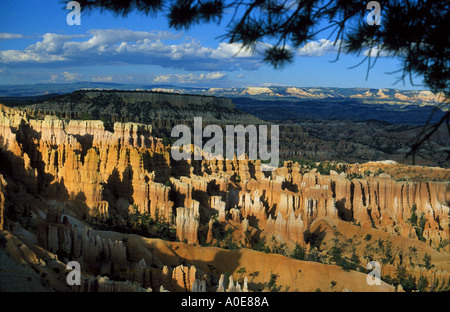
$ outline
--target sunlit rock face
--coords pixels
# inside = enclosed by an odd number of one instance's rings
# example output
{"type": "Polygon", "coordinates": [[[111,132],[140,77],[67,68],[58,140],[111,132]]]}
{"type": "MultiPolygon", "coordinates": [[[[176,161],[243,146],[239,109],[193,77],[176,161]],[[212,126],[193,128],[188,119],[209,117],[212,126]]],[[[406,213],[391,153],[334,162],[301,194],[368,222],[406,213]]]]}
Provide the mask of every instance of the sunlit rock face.
{"type": "MultiPolygon", "coordinates": [[[[274,171],[270,177],[265,177],[261,170],[260,163],[246,159],[240,160],[202,160],[203,175],[169,177],[177,172],[171,169],[170,155],[159,139],[152,137],[152,126],[134,123],[114,123],[114,132],[107,131],[101,121],[64,120],[48,116],[41,120],[28,118],[23,112],[2,106],[0,113],[1,143],[13,174],[31,190],[49,199],[69,200],[85,206],[84,213],[102,218],[109,218],[111,213],[128,214],[131,205],[141,213],[148,213],[153,217],[161,217],[169,221],[175,221],[190,234],[178,234],[181,240],[191,237],[188,241],[197,243],[195,222],[200,222],[201,213],[217,213],[221,222],[231,219],[240,223],[237,211],[242,218],[250,219],[250,225],[258,225],[287,238],[294,236],[301,240],[303,231],[317,218],[328,217],[357,222],[362,225],[374,225],[390,229],[406,222],[411,215],[414,206],[419,217],[423,213],[426,223],[424,237],[430,245],[436,245],[448,238],[448,182],[396,182],[387,174],[359,179],[349,179],[340,174],[322,175],[316,172],[300,173],[299,167],[291,163],[274,171]],[[199,205],[198,212],[193,211],[195,205],[199,205]],[[240,181],[233,179],[239,175],[240,181]]],[[[409,229],[402,226],[398,234],[408,236],[413,235],[409,229]]]]}
{"type": "MultiPolygon", "coordinates": [[[[425,253],[432,254],[436,267],[426,272],[427,276],[438,276],[442,281],[449,277],[447,264],[449,245],[443,244],[449,240],[449,179],[443,182],[427,180],[426,171],[441,170],[439,174],[450,177],[448,170],[423,168],[424,178],[420,181],[397,181],[389,174],[362,174],[370,167],[373,173],[381,165],[386,172],[405,169],[396,163],[350,165],[339,174],[335,170],[324,176],[315,170],[305,171],[299,163],[288,162],[269,173],[261,171],[261,162],[247,159],[187,161],[176,165],[161,140],[153,136],[151,125],[116,122],[109,131],[102,121],[60,119],[56,117],[32,118],[22,111],[0,106],[0,140],[2,168],[0,187],[1,229],[27,234],[29,239],[50,253],[80,261],[87,272],[79,291],[247,291],[255,284],[249,274],[260,269],[262,275],[254,278],[263,285],[270,277],[270,270],[281,261],[279,257],[289,256],[296,246],[304,246],[308,252],[319,246],[324,254],[332,245],[334,239],[354,239],[368,246],[367,233],[392,244],[392,253],[403,245],[418,250],[414,257],[422,261],[425,253]],[[285,248],[284,256],[252,251],[260,241],[273,249],[280,244],[285,248]],[[226,286],[221,274],[235,273],[226,286]],[[32,221],[25,223],[20,220],[30,216],[32,221]],[[246,268],[246,274],[237,273],[241,267],[246,268]],[[253,258],[265,260],[264,264],[257,263],[253,258]],[[142,230],[153,226],[153,233],[142,230]],[[361,174],[356,178],[350,178],[353,173],[361,174]]],[[[309,264],[312,270],[320,270],[353,286],[355,290],[365,290],[365,284],[351,284],[364,278],[353,272],[347,276],[329,263],[309,264]]],[[[280,280],[294,289],[299,289],[299,275],[298,261],[285,257],[286,265],[297,270],[280,268],[280,280]]],[[[393,276],[397,265],[405,265],[417,277],[424,273],[396,253],[386,262],[385,267],[393,276]]],[[[303,289],[316,290],[313,276],[302,277],[312,280],[302,284],[303,289]]],[[[361,246],[356,255],[364,265],[368,260],[361,246]]],[[[392,290],[388,284],[382,284],[385,289],[392,290]]]]}

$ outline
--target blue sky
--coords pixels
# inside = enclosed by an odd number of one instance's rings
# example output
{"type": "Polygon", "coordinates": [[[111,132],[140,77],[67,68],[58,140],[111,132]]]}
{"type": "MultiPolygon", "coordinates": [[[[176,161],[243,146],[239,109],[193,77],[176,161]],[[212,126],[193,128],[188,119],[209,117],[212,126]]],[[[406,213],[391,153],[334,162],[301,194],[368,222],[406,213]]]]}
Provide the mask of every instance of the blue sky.
{"type": "MultiPolygon", "coordinates": [[[[59,0],[31,0],[27,1],[3,0],[0,15],[0,84],[54,83],[84,81],[172,85],[191,87],[236,87],[282,85],[305,87],[351,87],[394,88],[406,90],[422,90],[423,86],[412,86],[408,81],[395,84],[397,74],[386,74],[401,67],[398,60],[385,57],[379,59],[366,80],[366,64],[353,69],[348,69],[361,61],[364,56],[341,55],[339,61],[335,62],[337,48],[331,42],[326,40],[326,34],[299,50],[293,64],[278,71],[263,63],[261,54],[243,51],[237,54],[240,46],[227,43],[216,38],[225,33],[226,16],[221,25],[211,24],[198,25],[187,31],[177,31],[169,29],[167,19],[163,16],[155,18],[133,13],[126,17],[116,17],[109,12],[103,13],[96,11],[81,15],[81,25],[67,25],[66,18],[69,12],[59,0]]],[[[256,50],[261,50],[265,43],[260,43],[256,50]]],[[[416,78],[414,84],[420,84],[420,78],[416,78]]]]}

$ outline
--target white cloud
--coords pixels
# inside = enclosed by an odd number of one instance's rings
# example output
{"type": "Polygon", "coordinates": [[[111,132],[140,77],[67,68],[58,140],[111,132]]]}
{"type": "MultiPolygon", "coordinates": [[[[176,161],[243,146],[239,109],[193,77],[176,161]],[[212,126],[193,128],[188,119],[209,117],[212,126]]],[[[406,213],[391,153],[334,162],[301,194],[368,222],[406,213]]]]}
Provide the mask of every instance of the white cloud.
{"type": "Polygon", "coordinates": [[[71,82],[77,80],[78,80],[81,78],[81,74],[77,73],[71,73],[67,71],[66,71],[61,74],[51,74],[50,78],[50,82],[62,82],[60,81],[67,82],[71,82]]]}
{"type": "Polygon", "coordinates": [[[178,33],[151,31],[153,32],[134,31],[123,29],[95,29],[79,35],[61,35],[53,33],[47,33],[43,35],[41,40],[29,46],[23,50],[12,50],[0,51],[0,64],[15,66],[27,66],[35,64],[47,64],[53,66],[59,66],[58,62],[66,66],[78,66],[124,64],[157,65],[164,67],[187,70],[206,71],[232,71],[240,68],[249,69],[256,69],[262,64],[261,56],[246,50],[241,50],[240,45],[221,43],[217,48],[205,47],[197,39],[181,40],[183,35],[178,33]]]}
{"type": "Polygon", "coordinates": [[[63,76],[66,81],[73,81],[80,78],[81,76],[80,74],[76,73],[70,73],[66,71],[64,73],[63,71],[63,76]]]}
{"type": "Polygon", "coordinates": [[[32,51],[27,51],[9,50],[4,51],[0,51],[0,63],[6,64],[17,63],[50,63],[63,61],[68,60],[64,56],[58,55],[51,55],[44,53],[44,54],[32,51]]]}
{"type": "Polygon", "coordinates": [[[224,42],[220,43],[217,49],[213,51],[212,56],[214,58],[228,58],[232,57],[241,58],[251,57],[253,54],[249,49],[244,49],[242,45],[237,43],[222,43],[224,42]]]}
{"type": "Polygon", "coordinates": [[[170,74],[168,75],[160,75],[156,77],[155,77],[153,81],[156,83],[167,83],[171,81],[171,77],[174,75],[170,74]]]}
{"type": "MultiPolygon", "coordinates": [[[[254,50],[243,49],[241,44],[233,43],[219,43],[217,47],[206,47],[199,41],[190,37],[186,37],[181,33],[177,33],[158,31],[134,31],[126,29],[92,29],[85,34],[71,35],[62,35],[54,33],[45,33],[40,40],[22,50],[0,50],[0,65],[11,67],[24,67],[37,66],[56,67],[63,66],[67,68],[73,67],[124,64],[133,65],[154,65],[179,70],[209,72],[219,72],[239,70],[256,70],[263,64],[261,52],[271,45],[264,43],[257,43],[254,50]]],[[[323,39],[307,43],[297,51],[299,56],[319,56],[337,51],[339,42],[334,46],[332,41],[323,39]]],[[[188,81],[211,78],[197,75],[191,79],[184,78],[188,81]]],[[[156,79],[175,79],[162,76],[156,79]]]]}
{"type": "Polygon", "coordinates": [[[94,29],[87,32],[91,35],[89,40],[82,42],[72,42],[68,43],[67,47],[76,48],[81,51],[85,51],[91,49],[104,50],[118,43],[122,44],[129,42],[135,42],[140,44],[146,41],[154,41],[163,39],[166,40],[170,39],[175,40],[180,38],[181,34],[173,34],[169,32],[155,32],[133,31],[125,29],[94,29]]]}
{"type": "Polygon", "coordinates": [[[335,45],[334,42],[327,39],[319,39],[321,40],[307,42],[304,46],[298,49],[298,55],[301,56],[308,56],[315,57],[320,56],[331,53],[337,53],[339,48],[340,41],[338,40],[335,45]]]}
{"type": "Polygon", "coordinates": [[[203,77],[210,80],[214,80],[221,79],[227,76],[226,75],[226,74],[219,72],[212,72],[214,73],[209,73],[203,76],[201,77],[203,77]]]}
{"type": "Polygon", "coordinates": [[[10,33],[6,33],[0,32],[0,39],[17,39],[24,38],[26,37],[21,34],[10,33]]]}
{"type": "Polygon", "coordinates": [[[159,75],[154,78],[153,82],[158,83],[170,83],[191,84],[200,82],[204,82],[220,80],[228,76],[222,72],[210,72],[212,73],[190,74],[175,74],[159,75]]]}
{"type": "Polygon", "coordinates": [[[66,42],[72,39],[76,38],[85,37],[85,35],[62,35],[51,33],[47,33],[42,36],[43,40],[31,45],[25,49],[25,52],[33,53],[52,54],[56,54],[60,53],[64,51],[66,42]]]}

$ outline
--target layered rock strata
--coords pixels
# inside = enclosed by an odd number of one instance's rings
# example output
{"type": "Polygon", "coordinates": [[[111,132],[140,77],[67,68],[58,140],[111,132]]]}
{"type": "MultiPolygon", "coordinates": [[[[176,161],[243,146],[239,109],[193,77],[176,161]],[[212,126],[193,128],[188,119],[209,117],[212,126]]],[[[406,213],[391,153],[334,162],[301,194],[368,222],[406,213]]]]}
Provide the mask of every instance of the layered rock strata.
{"type": "MultiPolygon", "coordinates": [[[[20,111],[0,106],[0,147],[1,165],[0,188],[1,228],[8,224],[15,226],[15,220],[9,219],[5,213],[9,205],[22,214],[19,194],[31,194],[44,208],[36,212],[39,223],[35,229],[38,245],[59,256],[79,258],[93,275],[110,274],[135,282],[143,289],[178,291],[203,291],[210,287],[194,267],[183,264],[181,259],[170,269],[159,263],[154,264],[151,251],[131,250],[123,238],[104,238],[90,227],[80,226],[78,222],[68,222],[72,218],[90,222],[94,225],[105,226],[114,222],[123,225],[134,216],[176,231],[176,240],[193,245],[202,243],[243,247],[252,247],[256,240],[274,236],[290,246],[310,244],[315,233],[331,232],[332,223],[357,226],[366,231],[373,229],[391,235],[392,239],[401,238],[410,239],[409,243],[424,241],[425,247],[442,248],[449,239],[449,208],[450,174],[447,182],[427,181],[395,181],[389,174],[365,175],[352,167],[341,174],[331,171],[329,175],[323,175],[313,170],[306,173],[300,165],[289,162],[267,175],[262,172],[260,162],[247,159],[221,160],[217,159],[183,163],[174,169],[169,152],[159,139],[152,137],[150,126],[134,123],[115,123],[113,132],[106,129],[101,121],[70,121],[48,116],[43,119],[35,119],[20,111]],[[51,200],[69,204],[64,210],[56,209],[50,204],[51,200]],[[328,220],[328,226],[316,226],[323,220],[328,220]],[[359,178],[350,178],[353,173],[361,174],[359,178]]],[[[122,289],[138,289],[131,285],[116,284],[95,278],[84,282],[83,289],[111,290],[122,289]]],[[[218,284],[220,291],[240,291],[241,286],[231,280],[229,285],[218,284]]],[[[392,269],[400,260],[395,259],[385,267],[392,269]]],[[[448,273],[440,268],[442,277],[448,273]]]]}
{"type": "Polygon", "coordinates": [[[168,198],[169,188],[158,182],[167,180],[170,174],[169,156],[160,140],[151,136],[151,126],[130,123],[126,124],[118,123],[114,124],[114,132],[107,131],[101,121],[66,121],[47,116],[44,120],[29,119],[25,114],[1,106],[0,115],[0,134],[3,158],[8,162],[9,168],[20,181],[27,185],[29,190],[47,198],[65,201],[69,200],[85,207],[84,214],[102,218],[108,218],[111,210],[116,214],[126,214],[131,204],[141,213],[147,212],[154,217],[156,213],[166,220],[171,220],[173,204],[168,198]]]}

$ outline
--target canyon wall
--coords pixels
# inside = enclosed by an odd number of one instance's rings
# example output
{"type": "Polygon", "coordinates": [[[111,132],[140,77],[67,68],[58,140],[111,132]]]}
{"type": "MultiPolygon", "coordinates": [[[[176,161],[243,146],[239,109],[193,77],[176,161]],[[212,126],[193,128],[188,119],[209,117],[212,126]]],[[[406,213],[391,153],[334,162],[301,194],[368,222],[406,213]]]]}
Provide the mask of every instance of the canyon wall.
{"type": "Polygon", "coordinates": [[[12,112],[9,108],[2,107],[0,113],[0,134],[3,157],[16,177],[30,189],[49,199],[68,200],[75,202],[84,208],[83,213],[87,215],[99,215],[103,218],[108,218],[111,210],[119,214],[127,214],[131,204],[141,213],[148,212],[154,217],[156,211],[167,220],[171,220],[173,203],[168,199],[168,189],[161,182],[168,180],[170,174],[169,155],[160,140],[152,137],[150,126],[133,123],[114,123],[114,132],[107,131],[101,121],[67,121],[48,116],[43,120],[32,119],[28,120],[25,114],[12,112]]]}
{"type": "Polygon", "coordinates": [[[132,210],[179,224],[178,239],[198,243],[196,221],[207,225],[212,214],[217,214],[221,223],[229,219],[249,219],[249,226],[256,226],[280,234],[293,241],[302,240],[302,234],[316,218],[329,217],[384,229],[394,234],[414,238],[415,232],[407,222],[413,213],[426,219],[423,236],[429,245],[436,246],[449,239],[448,204],[445,199],[449,191],[449,182],[427,182],[395,181],[387,174],[359,179],[347,179],[346,173],[325,175],[314,172],[301,173],[300,165],[287,162],[267,177],[262,173],[260,162],[246,159],[222,160],[202,160],[200,164],[187,163],[183,165],[190,174],[178,177],[179,170],[171,166],[170,152],[162,145],[160,140],[151,136],[152,127],[134,123],[114,123],[114,133],[106,130],[101,121],[65,121],[48,115],[44,120],[30,119],[22,112],[2,107],[0,117],[0,131],[3,154],[14,174],[32,190],[45,198],[76,202],[84,208],[83,213],[103,220],[115,215],[128,215],[132,210]],[[191,211],[197,205],[198,212],[191,211]]]}
{"type": "MultiPolygon", "coordinates": [[[[298,163],[288,162],[268,174],[261,171],[261,162],[246,159],[221,160],[217,159],[175,163],[170,156],[170,149],[162,144],[162,140],[152,136],[152,126],[136,123],[114,123],[113,131],[108,130],[102,121],[78,120],[69,121],[51,116],[37,119],[20,110],[0,106],[0,154],[1,166],[0,187],[1,229],[8,223],[12,228],[16,221],[6,218],[7,205],[19,211],[20,194],[31,194],[43,202],[44,209],[35,230],[38,245],[63,257],[71,256],[82,261],[92,275],[110,274],[136,283],[127,285],[97,278],[86,278],[80,290],[147,289],[177,291],[203,291],[212,287],[204,281],[204,275],[198,267],[175,262],[164,270],[164,263],[154,260],[152,251],[131,247],[123,237],[101,237],[91,226],[82,226],[72,218],[100,227],[117,226],[126,231],[150,224],[175,232],[174,239],[192,245],[204,245],[230,248],[239,247],[253,247],[257,241],[286,244],[290,252],[297,245],[312,247],[316,237],[350,225],[362,231],[376,230],[392,237],[408,239],[408,244],[419,242],[424,244],[423,250],[438,249],[443,245],[448,252],[449,228],[449,181],[395,181],[389,174],[351,176],[351,171],[323,175],[314,170],[305,171],[298,163]],[[62,203],[62,209],[55,207],[52,202],[62,203]],[[134,218],[138,220],[133,224],[126,223],[134,218]]],[[[240,291],[242,286],[231,281],[229,285],[219,284],[219,290],[240,291]]],[[[439,266],[441,276],[448,277],[448,270],[439,266]]]]}

